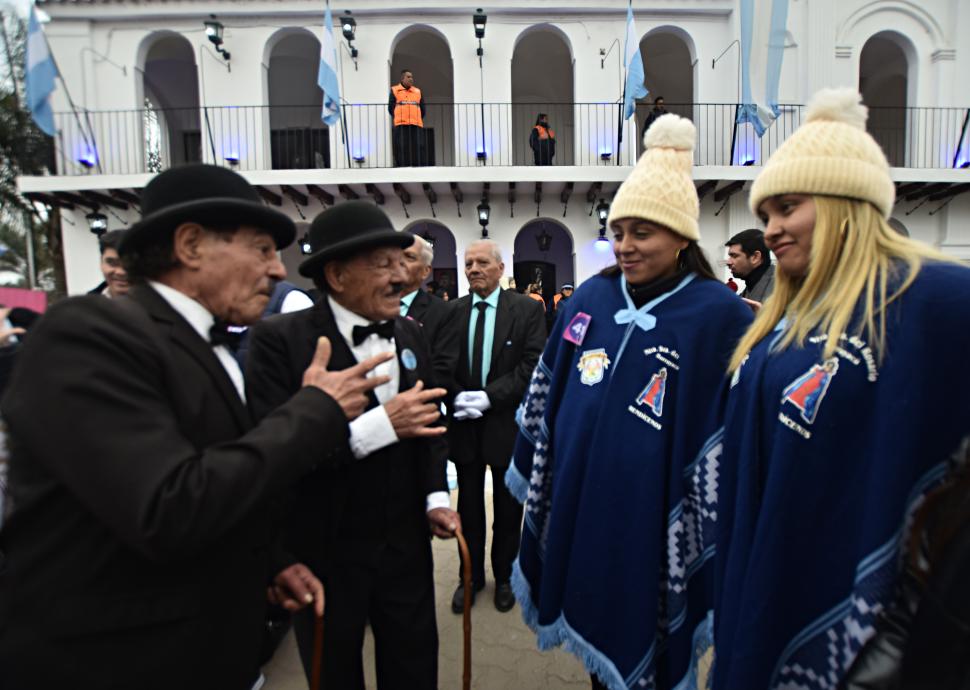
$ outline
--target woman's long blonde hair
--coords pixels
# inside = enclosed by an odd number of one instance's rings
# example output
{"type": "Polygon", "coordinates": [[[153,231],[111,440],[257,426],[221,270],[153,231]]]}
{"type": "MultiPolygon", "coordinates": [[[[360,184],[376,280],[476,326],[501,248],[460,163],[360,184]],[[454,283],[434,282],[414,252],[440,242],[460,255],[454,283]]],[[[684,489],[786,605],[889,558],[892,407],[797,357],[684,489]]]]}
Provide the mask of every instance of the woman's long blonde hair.
{"type": "Polygon", "coordinates": [[[902,236],[890,227],[879,211],[868,202],[840,197],[814,195],[816,219],[807,274],[802,278],[792,278],[776,268],[773,292],[759,311],[756,319],[740,341],[730,361],[729,372],[736,371],[754,346],[773,331],[783,317],[787,317],[786,329],[776,348],[781,350],[793,343],[801,347],[811,334],[819,332],[827,336],[822,358],[828,358],[835,353],[842,335],[849,327],[861,298],[861,314],[854,335],[865,337],[880,362],[885,349],[885,308],[911,285],[925,260],[953,261],[929,246],[902,236]],[[889,295],[890,282],[896,286],[889,295]]]}

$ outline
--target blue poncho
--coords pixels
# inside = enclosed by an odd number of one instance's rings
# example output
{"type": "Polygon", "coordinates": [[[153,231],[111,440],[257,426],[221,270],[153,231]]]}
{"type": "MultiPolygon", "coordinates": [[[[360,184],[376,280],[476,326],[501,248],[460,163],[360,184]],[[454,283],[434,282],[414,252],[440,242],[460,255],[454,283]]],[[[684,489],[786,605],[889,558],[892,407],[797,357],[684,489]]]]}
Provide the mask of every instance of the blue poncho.
{"type": "Polygon", "coordinates": [[[752,319],[750,309],[723,285],[689,274],[676,288],[635,310],[620,278],[593,277],[582,285],[562,310],[519,412],[520,432],[506,482],[514,496],[526,504],[521,550],[513,572],[513,586],[527,624],[537,633],[540,649],[563,644],[610,688],[672,688],[685,677],[691,653],[691,634],[712,604],[711,555],[702,545],[713,542],[713,515],[708,512],[717,495],[718,459],[703,446],[719,425],[727,387],[726,365],[734,346],[752,319]]]}
{"type": "Polygon", "coordinates": [[[723,690],[782,688],[834,688],[870,635],[878,614],[892,598],[908,518],[923,498],[944,476],[946,460],[970,429],[970,397],[963,392],[970,384],[970,269],[933,263],[925,266],[911,287],[888,308],[885,358],[879,363],[871,343],[849,332],[833,357],[822,359],[825,337],[811,337],[804,346],[768,352],[782,333],[778,330],[754,348],[733,382],[725,422],[717,549],[718,595],[716,602],[714,687],[723,690]]]}

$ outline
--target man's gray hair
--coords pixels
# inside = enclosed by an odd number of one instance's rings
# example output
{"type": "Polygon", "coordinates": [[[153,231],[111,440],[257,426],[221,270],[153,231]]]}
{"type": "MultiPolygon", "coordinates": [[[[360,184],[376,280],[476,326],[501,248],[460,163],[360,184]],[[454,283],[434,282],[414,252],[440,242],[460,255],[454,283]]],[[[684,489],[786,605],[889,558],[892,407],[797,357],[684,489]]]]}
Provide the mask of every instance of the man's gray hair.
{"type": "Polygon", "coordinates": [[[472,242],[468,247],[468,249],[478,245],[484,245],[489,248],[494,259],[499,263],[503,263],[501,249],[496,241],[488,239],[483,239],[472,242]]]}
{"type": "Polygon", "coordinates": [[[424,265],[429,267],[433,264],[434,252],[433,247],[429,242],[419,235],[415,235],[415,241],[418,251],[418,255],[424,265]]]}

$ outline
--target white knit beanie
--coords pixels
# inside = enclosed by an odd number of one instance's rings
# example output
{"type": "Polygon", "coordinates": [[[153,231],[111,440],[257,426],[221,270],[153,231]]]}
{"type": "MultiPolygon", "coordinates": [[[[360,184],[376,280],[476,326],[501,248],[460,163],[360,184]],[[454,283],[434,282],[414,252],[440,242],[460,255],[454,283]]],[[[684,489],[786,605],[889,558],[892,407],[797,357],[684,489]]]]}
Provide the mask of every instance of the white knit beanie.
{"type": "Polygon", "coordinates": [[[645,150],[634,169],[620,187],[613,200],[607,222],[623,218],[639,218],[659,224],[690,240],[699,241],[699,199],[691,176],[696,130],[691,121],[674,114],[666,114],[655,120],[644,135],[645,150]]]}
{"type": "Polygon", "coordinates": [[[889,165],[881,148],[866,130],[867,108],[861,104],[861,97],[853,88],[820,90],[811,100],[807,109],[806,120],[771,156],[753,184],[749,198],[750,208],[755,215],[759,206],[767,198],[781,194],[813,194],[843,197],[871,202],[887,219],[891,214],[895,198],[895,186],[889,174],[889,165]]]}

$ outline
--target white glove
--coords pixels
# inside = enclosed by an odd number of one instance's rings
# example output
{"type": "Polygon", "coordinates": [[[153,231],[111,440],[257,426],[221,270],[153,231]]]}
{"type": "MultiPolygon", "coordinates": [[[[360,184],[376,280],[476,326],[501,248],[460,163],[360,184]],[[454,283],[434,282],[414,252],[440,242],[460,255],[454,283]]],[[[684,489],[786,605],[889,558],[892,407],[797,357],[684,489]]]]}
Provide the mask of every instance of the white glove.
{"type": "Polygon", "coordinates": [[[455,413],[453,419],[457,421],[461,421],[480,418],[483,416],[482,412],[474,408],[460,408],[455,413]]]}
{"type": "Polygon", "coordinates": [[[491,408],[491,404],[487,394],[483,391],[465,391],[460,393],[456,396],[454,405],[456,413],[461,410],[471,408],[483,413],[491,408]]]}

